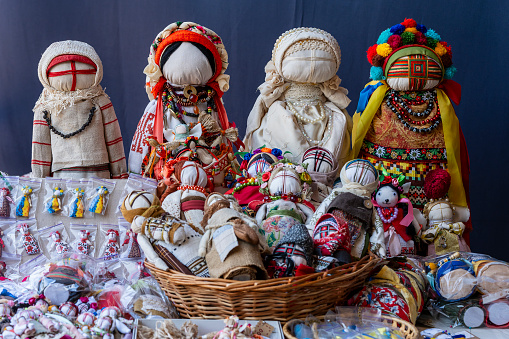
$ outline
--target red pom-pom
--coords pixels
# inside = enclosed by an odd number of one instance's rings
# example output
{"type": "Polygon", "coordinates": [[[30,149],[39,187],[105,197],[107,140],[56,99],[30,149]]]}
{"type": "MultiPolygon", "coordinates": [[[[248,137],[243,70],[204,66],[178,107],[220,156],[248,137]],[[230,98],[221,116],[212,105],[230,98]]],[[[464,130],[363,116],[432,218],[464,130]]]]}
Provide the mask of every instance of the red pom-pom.
{"type": "Polygon", "coordinates": [[[441,169],[436,169],[431,171],[426,175],[424,184],[423,189],[425,194],[428,199],[439,199],[445,196],[449,190],[451,183],[451,177],[449,173],[445,170],[441,169]]]}
{"type": "Polygon", "coordinates": [[[376,50],[377,46],[376,44],[372,46],[367,50],[367,58],[369,63],[372,64],[373,64],[373,57],[377,54],[376,50]]]}
{"type": "Polygon", "coordinates": [[[427,40],[425,36],[425,35],[420,32],[416,32],[415,34],[414,32],[415,39],[415,43],[418,44],[422,45],[426,45],[427,40]]]}
{"type": "Polygon", "coordinates": [[[89,301],[88,297],[80,297],[79,300],[83,303],[87,303],[89,301]]]}
{"type": "Polygon", "coordinates": [[[391,36],[390,36],[388,40],[388,44],[390,45],[393,50],[401,46],[402,42],[402,39],[400,35],[395,34],[391,36]]]}
{"type": "Polygon", "coordinates": [[[415,20],[410,18],[405,18],[405,19],[401,24],[407,28],[412,27],[416,27],[416,25],[417,25],[415,20]]]}
{"type": "Polygon", "coordinates": [[[315,269],[312,267],[302,264],[300,264],[295,270],[295,277],[300,276],[315,273],[315,269]]]}
{"type": "Polygon", "coordinates": [[[31,305],[35,305],[36,299],[37,298],[30,298],[28,302],[30,306],[31,305]]]}

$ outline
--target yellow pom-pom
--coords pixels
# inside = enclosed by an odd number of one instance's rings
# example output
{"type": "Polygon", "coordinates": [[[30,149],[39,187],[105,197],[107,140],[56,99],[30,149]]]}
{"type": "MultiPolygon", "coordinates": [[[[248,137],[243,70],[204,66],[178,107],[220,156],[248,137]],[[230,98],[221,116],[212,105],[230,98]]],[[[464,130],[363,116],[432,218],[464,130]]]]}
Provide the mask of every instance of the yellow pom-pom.
{"type": "Polygon", "coordinates": [[[436,44],[435,51],[437,54],[437,55],[441,56],[447,53],[447,49],[439,42],[436,44]]]}
{"type": "Polygon", "coordinates": [[[437,269],[437,265],[434,263],[429,263],[428,265],[430,269],[431,270],[433,271],[437,269]]]}
{"type": "Polygon", "coordinates": [[[377,54],[378,54],[383,57],[387,57],[392,51],[392,49],[388,43],[385,43],[378,45],[376,49],[377,54]]]}
{"type": "Polygon", "coordinates": [[[414,33],[414,34],[418,32],[418,30],[414,27],[409,27],[407,28],[403,31],[408,32],[414,33]]]}

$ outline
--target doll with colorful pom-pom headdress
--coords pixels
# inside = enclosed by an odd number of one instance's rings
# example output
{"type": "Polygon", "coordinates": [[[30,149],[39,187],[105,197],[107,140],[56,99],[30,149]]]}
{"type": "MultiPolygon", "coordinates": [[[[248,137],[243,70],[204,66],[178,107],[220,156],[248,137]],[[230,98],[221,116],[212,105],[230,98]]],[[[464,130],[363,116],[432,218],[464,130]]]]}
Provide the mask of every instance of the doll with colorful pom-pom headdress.
{"type": "MultiPolygon", "coordinates": [[[[376,44],[367,49],[367,57],[372,66],[370,76],[373,81],[367,84],[361,94],[354,119],[353,140],[353,155],[370,161],[379,169],[383,165],[390,174],[405,173],[407,179],[411,184],[408,196],[414,207],[421,210],[428,201],[423,190],[424,178],[429,171],[439,168],[447,169],[452,179],[448,195],[451,202],[456,205],[466,207],[468,202],[468,155],[458,119],[451,102],[458,104],[460,99],[460,85],[451,80],[456,70],[452,63],[452,51],[450,45],[435,31],[417,23],[412,19],[405,19],[402,23],[392,26],[381,33],[376,44]]],[[[466,238],[471,227],[467,225],[466,238]]]]}

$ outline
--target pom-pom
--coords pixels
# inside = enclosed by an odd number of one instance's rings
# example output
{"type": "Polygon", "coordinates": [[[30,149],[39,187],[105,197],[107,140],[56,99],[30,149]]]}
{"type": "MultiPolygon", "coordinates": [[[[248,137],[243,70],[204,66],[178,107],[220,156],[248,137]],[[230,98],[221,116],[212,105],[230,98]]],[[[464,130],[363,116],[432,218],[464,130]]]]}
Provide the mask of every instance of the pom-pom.
{"type": "Polygon", "coordinates": [[[378,45],[376,49],[377,54],[381,55],[383,57],[387,57],[392,51],[392,49],[389,44],[385,43],[384,44],[378,45]]]}
{"type": "Polygon", "coordinates": [[[426,45],[427,41],[427,39],[424,35],[424,34],[418,31],[414,34],[415,38],[415,43],[418,44],[422,45],[426,45]]]}
{"type": "Polygon", "coordinates": [[[89,299],[87,298],[89,297],[80,297],[79,300],[83,303],[87,303],[89,299]]]}
{"type": "Polygon", "coordinates": [[[406,27],[400,24],[398,24],[391,27],[390,30],[391,33],[401,35],[404,31],[406,27]]]}
{"type": "Polygon", "coordinates": [[[452,64],[452,59],[450,54],[448,53],[447,53],[442,56],[441,57],[442,63],[445,69],[451,66],[452,64]]]}
{"type": "Polygon", "coordinates": [[[451,46],[450,46],[446,43],[448,42],[442,41],[440,43],[445,49],[446,47],[447,53],[448,54],[450,54],[451,59],[452,57],[452,50],[451,46]]]}
{"type": "Polygon", "coordinates": [[[426,37],[426,46],[434,50],[436,46],[436,45],[438,42],[439,41],[435,39],[430,37],[426,37]]]}
{"type": "Polygon", "coordinates": [[[425,194],[428,199],[438,199],[442,198],[446,195],[449,190],[451,183],[451,176],[446,170],[438,168],[429,172],[426,176],[423,188],[425,194]]]}
{"type": "Polygon", "coordinates": [[[415,35],[413,33],[409,32],[405,32],[401,34],[402,42],[403,45],[406,45],[413,44],[415,39],[415,35]]]}
{"type": "Polygon", "coordinates": [[[377,49],[377,45],[376,44],[370,47],[369,47],[366,53],[367,53],[367,58],[369,63],[372,64],[373,57],[377,54],[376,49],[377,49]]]}
{"type": "Polygon", "coordinates": [[[373,80],[383,80],[383,72],[382,67],[378,67],[372,66],[370,70],[370,78],[373,80]]]}
{"type": "Polygon", "coordinates": [[[441,40],[441,36],[432,29],[428,29],[426,33],[425,34],[426,37],[429,37],[439,41],[441,40]]]}
{"type": "Polygon", "coordinates": [[[385,61],[385,58],[380,55],[376,54],[373,58],[372,63],[373,66],[378,67],[382,67],[385,61]]]}
{"type": "Polygon", "coordinates": [[[412,27],[412,28],[416,27],[417,24],[415,20],[410,18],[405,18],[405,20],[400,24],[408,28],[412,27]]]}
{"type": "Polygon", "coordinates": [[[271,151],[271,152],[274,156],[278,157],[282,155],[282,150],[281,150],[277,148],[273,148],[271,151]]]}
{"type": "Polygon", "coordinates": [[[450,66],[445,70],[444,77],[446,79],[452,79],[454,76],[457,70],[455,66],[450,66]]]}
{"type": "Polygon", "coordinates": [[[387,43],[387,42],[389,38],[392,34],[390,30],[390,28],[384,30],[380,35],[377,41],[377,44],[380,44],[387,43]]]}
{"type": "Polygon", "coordinates": [[[388,43],[392,49],[395,49],[401,46],[402,42],[401,36],[397,35],[393,35],[389,37],[388,42],[388,43]]]}
{"type": "Polygon", "coordinates": [[[435,48],[435,53],[437,53],[437,55],[441,56],[447,53],[447,49],[439,42],[438,42],[435,48]]]}
{"type": "Polygon", "coordinates": [[[409,32],[414,34],[418,32],[418,30],[414,27],[410,27],[408,28],[407,29],[406,27],[405,32],[409,32]]]}
{"type": "Polygon", "coordinates": [[[424,25],[418,24],[417,23],[416,28],[417,30],[424,34],[427,32],[427,28],[424,25]]]}

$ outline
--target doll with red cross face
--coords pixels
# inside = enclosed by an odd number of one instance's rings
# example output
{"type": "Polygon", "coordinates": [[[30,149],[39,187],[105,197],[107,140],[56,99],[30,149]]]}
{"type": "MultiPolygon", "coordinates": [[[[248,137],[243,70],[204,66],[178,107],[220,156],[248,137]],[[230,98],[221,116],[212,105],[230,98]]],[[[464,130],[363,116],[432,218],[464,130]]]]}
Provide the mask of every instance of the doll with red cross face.
{"type": "Polygon", "coordinates": [[[126,177],[126,161],[120,127],[112,103],[100,85],[103,75],[102,63],[95,50],[89,45],[83,42],[68,40],[54,43],[48,47],[41,57],[38,68],[39,79],[44,88],[33,110],[34,114],[32,152],[32,175],[37,178],[46,176],[79,178],[84,177],[121,178],[126,177]]]}

